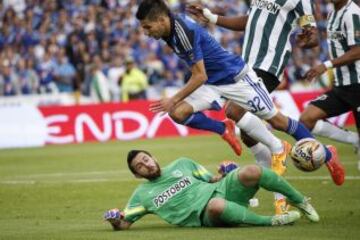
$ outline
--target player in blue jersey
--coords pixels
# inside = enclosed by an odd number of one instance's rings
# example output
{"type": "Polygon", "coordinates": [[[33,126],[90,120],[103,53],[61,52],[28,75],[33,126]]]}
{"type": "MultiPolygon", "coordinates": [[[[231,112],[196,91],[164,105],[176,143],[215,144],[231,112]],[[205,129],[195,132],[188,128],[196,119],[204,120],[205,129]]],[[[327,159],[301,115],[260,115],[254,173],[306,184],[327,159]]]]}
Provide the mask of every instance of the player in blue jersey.
{"type": "Polygon", "coordinates": [[[246,65],[242,58],[223,49],[206,30],[189,17],[173,15],[165,3],[160,0],[143,0],[139,6],[136,16],[145,32],[145,34],[156,39],[162,39],[173,49],[176,54],[188,64],[192,74],[186,85],[171,98],[165,98],[151,105],[150,110],[156,112],[168,112],[171,118],[178,123],[199,129],[207,130],[221,134],[225,129],[221,123],[206,117],[201,111],[208,109],[220,109],[224,103],[224,99],[228,99],[250,111],[256,109],[256,116],[250,113],[246,114],[246,121],[251,122],[255,127],[247,133],[263,143],[271,149],[273,161],[284,163],[289,149],[289,144],[280,140],[271,133],[257,116],[266,119],[271,119],[279,114],[275,108],[261,80],[256,76],[255,72],[246,65]]]}
{"type": "MultiPolygon", "coordinates": [[[[287,153],[290,149],[290,144],[281,141],[270,132],[266,128],[256,116],[266,120],[275,128],[293,135],[297,140],[312,136],[308,129],[294,120],[283,115],[276,110],[262,81],[251,68],[247,66],[242,58],[223,49],[205,29],[190,18],[183,16],[176,16],[172,14],[166,4],[161,0],[154,1],[144,0],[139,6],[136,16],[147,35],[156,39],[162,38],[174,51],[178,56],[186,62],[191,69],[192,75],[186,85],[171,98],[165,98],[151,105],[150,110],[156,112],[168,112],[172,118],[178,123],[201,129],[216,131],[216,122],[207,118],[200,111],[218,106],[226,98],[249,112],[242,114],[239,124],[243,124],[247,134],[254,139],[263,143],[269,147],[272,152],[272,169],[280,175],[284,174],[286,168],[285,163],[287,153]]],[[[338,161],[336,151],[332,149],[325,148],[327,165],[331,165],[331,174],[335,183],[341,185],[344,181],[344,170],[338,161]]]]}
{"type": "MultiPolygon", "coordinates": [[[[225,17],[213,14],[210,10],[198,4],[190,4],[188,8],[189,12],[195,15],[195,17],[201,21],[210,22],[229,29],[240,31],[245,30],[244,50],[242,55],[246,62],[252,67],[259,77],[263,79],[265,86],[270,93],[280,84],[279,78],[283,70],[287,63],[291,50],[290,35],[292,32],[294,24],[298,23],[303,32],[297,35],[297,43],[300,47],[309,48],[317,45],[316,24],[313,15],[313,9],[311,1],[305,0],[295,0],[293,1],[270,1],[260,2],[256,1],[252,2],[247,16],[225,17]],[[275,44],[269,44],[270,41],[275,44]]],[[[300,122],[288,117],[279,114],[270,120],[271,125],[276,129],[286,132],[291,135],[297,140],[305,138],[314,138],[308,129],[300,122]]],[[[335,184],[340,185],[344,182],[344,178],[345,174],[344,169],[338,159],[335,146],[326,146],[326,163],[335,184]]],[[[235,104],[229,103],[226,111],[227,116],[236,122],[238,127],[247,133],[247,129],[254,129],[254,126],[246,121],[246,115],[242,117],[245,111],[235,104]]],[[[257,139],[248,134],[248,137],[243,139],[246,145],[254,147],[252,150],[255,156],[264,153],[262,158],[266,157],[266,148],[260,144],[255,144],[257,139]]],[[[271,165],[274,170],[284,171],[285,167],[272,159],[271,165]]],[[[242,138],[246,135],[242,133],[242,138]]]]}

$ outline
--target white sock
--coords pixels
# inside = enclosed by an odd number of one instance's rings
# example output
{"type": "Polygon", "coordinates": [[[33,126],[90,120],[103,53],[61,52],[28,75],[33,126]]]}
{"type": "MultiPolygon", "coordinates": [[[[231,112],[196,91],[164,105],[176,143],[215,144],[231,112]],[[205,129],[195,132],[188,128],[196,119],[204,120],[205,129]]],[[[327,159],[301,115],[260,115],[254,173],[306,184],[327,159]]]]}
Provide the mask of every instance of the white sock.
{"type": "MultiPolygon", "coordinates": [[[[261,166],[268,168],[270,168],[271,164],[271,153],[268,147],[267,147],[263,144],[259,142],[255,145],[251,147],[250,148],[250,149],[253,154],[255,158],[257,163],[261,166]]],[[[276,200],[285,199],[285,196],[279,193],[274,193],[274,199],[276,200]]]]}
{"type": "Polygon", "coordinates": [[[283,150],[283,145],[280,139],[279,139],[272,134],[258,117],[249,112],[246,112],[242,118],[238,121],[236,125],[242,130],[246,132],[249,136],[265,145],[270,149],[272,153],[277,154],[281,153],[283,150]]]}
{"type": "Polygon", "coordinates": [[[358,133],[353,132],[342,129],[328,122],[322,120],[318,120],[315,125],[312,131],[313,134],[321,136],[330,138],[330,139],[346,143],[350,143],[354,145],[355,145],[359,142],[359,138],[358,133]]]}
{"type": "Polygon", "coordinates": [[[250,148],[250,149],[253,154],[255,158],[257,163],[261,166],[268,168],[270,168],[271,164],[271,152],[268,147],[267,147],[263,144],[259,142],[255,145],[251,147],[250,148]]]}

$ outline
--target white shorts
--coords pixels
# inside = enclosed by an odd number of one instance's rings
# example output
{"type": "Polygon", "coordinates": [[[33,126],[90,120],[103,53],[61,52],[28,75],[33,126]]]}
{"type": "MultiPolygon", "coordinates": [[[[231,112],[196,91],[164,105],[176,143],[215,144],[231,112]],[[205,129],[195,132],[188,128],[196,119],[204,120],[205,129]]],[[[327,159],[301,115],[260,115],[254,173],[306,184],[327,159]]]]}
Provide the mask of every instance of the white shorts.
{"type": "Polygon", "coordinates": [[[210,109],[220,109],[225,105],[226,100],[230,100],[256,115],[262,119],[270,119],[276,115],[277,111],[273,104],[268,92],[261,79],[257,75],[251,68],[246,75],[241,78],[239,78],[237,82],[233,84],[221,85],[203,85],[186,98],[184,100],[193,107],[194,112],[210,109]]]}

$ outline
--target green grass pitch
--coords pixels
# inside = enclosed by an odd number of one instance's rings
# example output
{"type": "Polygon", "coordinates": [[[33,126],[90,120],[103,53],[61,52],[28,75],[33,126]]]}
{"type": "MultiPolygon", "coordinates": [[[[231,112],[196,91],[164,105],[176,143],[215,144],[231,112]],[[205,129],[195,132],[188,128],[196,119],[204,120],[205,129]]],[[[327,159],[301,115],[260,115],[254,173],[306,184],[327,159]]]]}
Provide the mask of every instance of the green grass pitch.
{"type": "MultiPolygon", "coordinates": [[[[162,166],[181,156],[193,158],[214,172],[218,163],[224,159],[235,160],[241,165],[255,162],[246,149],[239,160],[218,136],[201,136],[182,138],[168,138],[127,142],[92,143],[79,145],[49,146],[44,148],[4,150],[0,151],[0,240],[27,239],[87,239],[119,239],[123,240],[180,239],[217,239],[334,239],[360,239],[360,173],[357,169],[357,158],[350,146],[320,139],[325,143],[334,143],[337,147],[347,172],[347,179],[344,185],[340,187],[334,185],[330,179],[326,167],[312,173],[302,173],[289,162],[286,176],[290,182],[306,195],[311,197],[313,204],[320,214],[321,222],[314,224],[302,219],[292,226],[276,227],[200,228],[182,228],[170,225],[155,216],[146,216],[134,225],[129,231],[113,232],[108,224],[102,221],[103,211],[115,207],[122,208],[135,187],[141,180],[134,179],[127,169],[126,162],[127,151],[131,149],[145,149],[151,152],[159,159],[162,166]]],[[[261,205],[253,210],[263,214],[273,214],[272,195],[262,189],[257,195],[261,205]]],[[[279,135],[293,143],[289,138],[279,135]]]]}

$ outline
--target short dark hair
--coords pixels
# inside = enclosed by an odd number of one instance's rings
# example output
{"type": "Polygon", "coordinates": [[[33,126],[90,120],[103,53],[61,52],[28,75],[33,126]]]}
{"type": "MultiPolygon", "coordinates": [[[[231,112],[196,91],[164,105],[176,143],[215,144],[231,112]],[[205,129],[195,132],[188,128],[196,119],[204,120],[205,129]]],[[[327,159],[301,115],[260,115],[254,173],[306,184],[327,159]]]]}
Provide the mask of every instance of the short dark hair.
{"type": "Polygon", "coordinates": [[[158,16],[163,15],[169,15],[170,11],[169,7],[167,5],[163,0],[143,0],[140,4],[137,11],[136,16],[136,17],[139,21],[149,18],[147,19],[153,20],[157,18],[158,16]]]}
{"type": "Polygon", "coordinates": [[[131,165],[132,162],[139,153],[144,153],[150,156],[151,157],[152,155],[148,152],[144,150],[131,150],[128,152],[127,159],[128,167],[133,174],[136,174],[136,171],[135,170],[131,165]]]}

